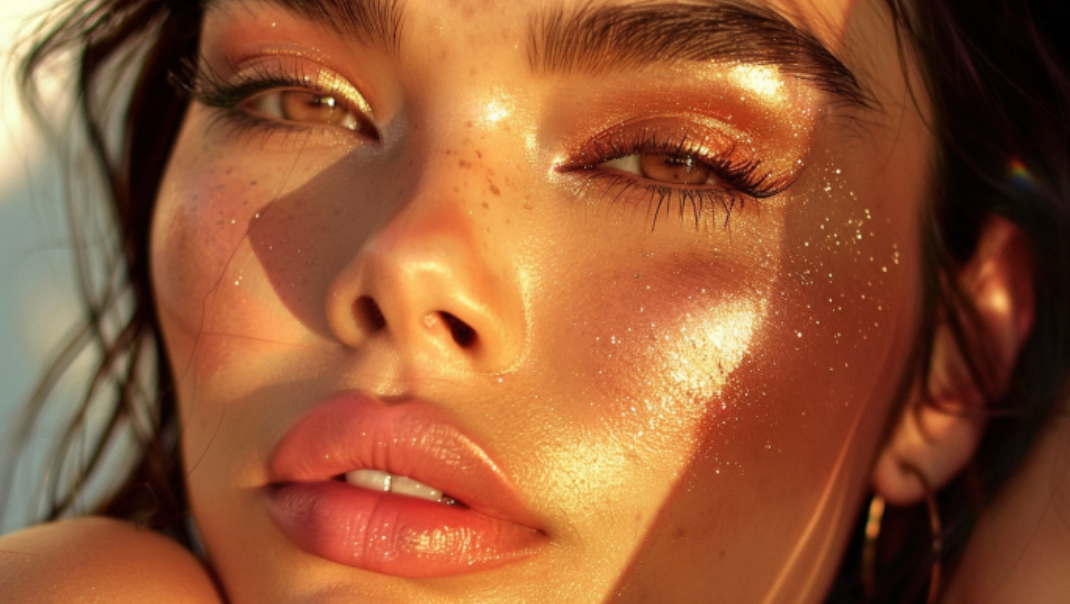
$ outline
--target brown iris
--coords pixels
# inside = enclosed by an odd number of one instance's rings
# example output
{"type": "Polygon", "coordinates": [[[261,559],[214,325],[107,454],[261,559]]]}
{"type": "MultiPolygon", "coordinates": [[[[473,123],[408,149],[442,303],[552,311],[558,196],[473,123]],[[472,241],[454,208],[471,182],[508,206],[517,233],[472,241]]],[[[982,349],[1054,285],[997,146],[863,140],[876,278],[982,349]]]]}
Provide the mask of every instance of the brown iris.
{"type": "Polygon", "coordinates": [[[663,154],[640,154],[639,159],[639,166],[641,175],[652,180],[673,184],[694,185],[705,184],[711,177],[711,168],[692,156],[686,156],[663,154]]]}
{"type": "Polygon", "coordinates": [[[279,107],[282,118],[291,121],[305,123],[315,123],[329,125],[338,125],[349,128],[354,128],[355,120],[344,103],[340,103],[334,96],[316,94],[312,92],[293,90],[279,92],[279,107]]]}

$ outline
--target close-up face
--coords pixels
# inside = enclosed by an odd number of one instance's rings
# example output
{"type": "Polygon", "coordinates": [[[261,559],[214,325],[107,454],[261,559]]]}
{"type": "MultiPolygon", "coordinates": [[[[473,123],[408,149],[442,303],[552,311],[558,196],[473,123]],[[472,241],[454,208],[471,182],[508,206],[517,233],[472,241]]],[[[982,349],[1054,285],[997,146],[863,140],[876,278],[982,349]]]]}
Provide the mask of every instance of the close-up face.
{"type": "Polygon", "coordinates": [[[933,146],[906,75],[890,12],[883,0],[629,1],[374,1],[214,0],[208,3],[190,106],[156,201],[152,238],[153,283],[181,415],[183,460],[192,512],[213,569],[230,602],[554,602],[665,601],[820,602],[839,563],[890,419],[897,413],[921,310],[919,215],[926,201],[933,146]]]}

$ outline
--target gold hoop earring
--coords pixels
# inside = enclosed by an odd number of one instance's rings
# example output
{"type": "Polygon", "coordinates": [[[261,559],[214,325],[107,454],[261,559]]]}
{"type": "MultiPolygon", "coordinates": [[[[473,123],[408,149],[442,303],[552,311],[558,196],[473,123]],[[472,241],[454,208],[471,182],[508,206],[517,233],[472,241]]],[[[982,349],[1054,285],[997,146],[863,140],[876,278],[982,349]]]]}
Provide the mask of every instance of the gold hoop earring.
{"type": "Polygon", "coordinates": [[[877,547],[880,535],[886,502],[880,495],[874,495],[871,500],[865,527],[865,538],[862,555],[862,578],[865,595],[868,601],[873,598],[876,592],[876,569],[877,547]]]}
{"type": "Polygon", "coordinates": [[[929,590],[926,604],[935,604],[940,593],[942,569],[942,524],[935,496],[927,480],[921,471],[913,465],[904,464],[903,469],[913,474],[922,486],[925,498],[929,519],[931,539],[931,548],[933,557],[930,574],[929,590]]]}
{"type": "MultiPolygon", "coordinates": [[[[936,604],[940,591],[942,576],[942,525],[935,496],[923,474],[913,465],[904,464],[903,469],[914,475],[922,485],[929,519],[932,557],[928,595],[926,600],[927,604],[936,604]]],[[[881,495],[874,495],[871,500],[867,517],[862,556],[862,578],[864,591],[867,601],[875,596],[877,580],[876,569],[878,545],[886,503],[881,495]]]]}

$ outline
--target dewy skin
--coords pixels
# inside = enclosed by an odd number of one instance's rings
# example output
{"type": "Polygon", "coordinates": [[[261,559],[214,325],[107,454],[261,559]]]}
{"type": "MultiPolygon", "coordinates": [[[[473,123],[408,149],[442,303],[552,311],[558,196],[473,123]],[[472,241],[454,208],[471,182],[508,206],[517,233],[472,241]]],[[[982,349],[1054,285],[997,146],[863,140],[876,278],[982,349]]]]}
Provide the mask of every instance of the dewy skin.
{"type": "Polygon", "coordinates": [[[602,603],[655,594],[663,601],[697,601],[714,585],[724,600],[749,602],[821,601],[846,539],[909,355],[920,303],[918,226],[932,142],[904,81],[895,38],[877,3],[772,3],[742,16],[735,4],[605,3],[406,3],[395,37],[332,14],[329,22],[270,1],[214,1],[204,24],[194,94],[157,200],[151,240],[154,292],[183,422],[182,449],[190,503],[220,585],[234,604],[313,601],[602,603]],[[593,46],[569,42],[607,19],[633,35],[593,46]],[[767,32],[793,43],[794,52],[779,55],[767,32]]]}

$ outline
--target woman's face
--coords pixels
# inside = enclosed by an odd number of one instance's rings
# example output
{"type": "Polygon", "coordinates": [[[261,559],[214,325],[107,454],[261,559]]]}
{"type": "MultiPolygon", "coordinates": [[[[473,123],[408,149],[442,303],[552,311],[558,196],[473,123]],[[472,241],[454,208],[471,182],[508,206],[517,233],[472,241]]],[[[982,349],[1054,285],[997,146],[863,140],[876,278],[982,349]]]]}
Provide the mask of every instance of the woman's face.
{"type": "Polygon", "coordinates": [[[154,281],[166,346],[178,384],[185,466],[192,509],[222,586],[231,602],[396,602],[819,601],[836,569],[907,363],[920,311],[918,212],[924,197],[931,144],[903,75],[891,20],[879,0],[716,1],[533,1],[213,0],[204,23],[196,91],[157,201],[152,248],[154,281]]]}

